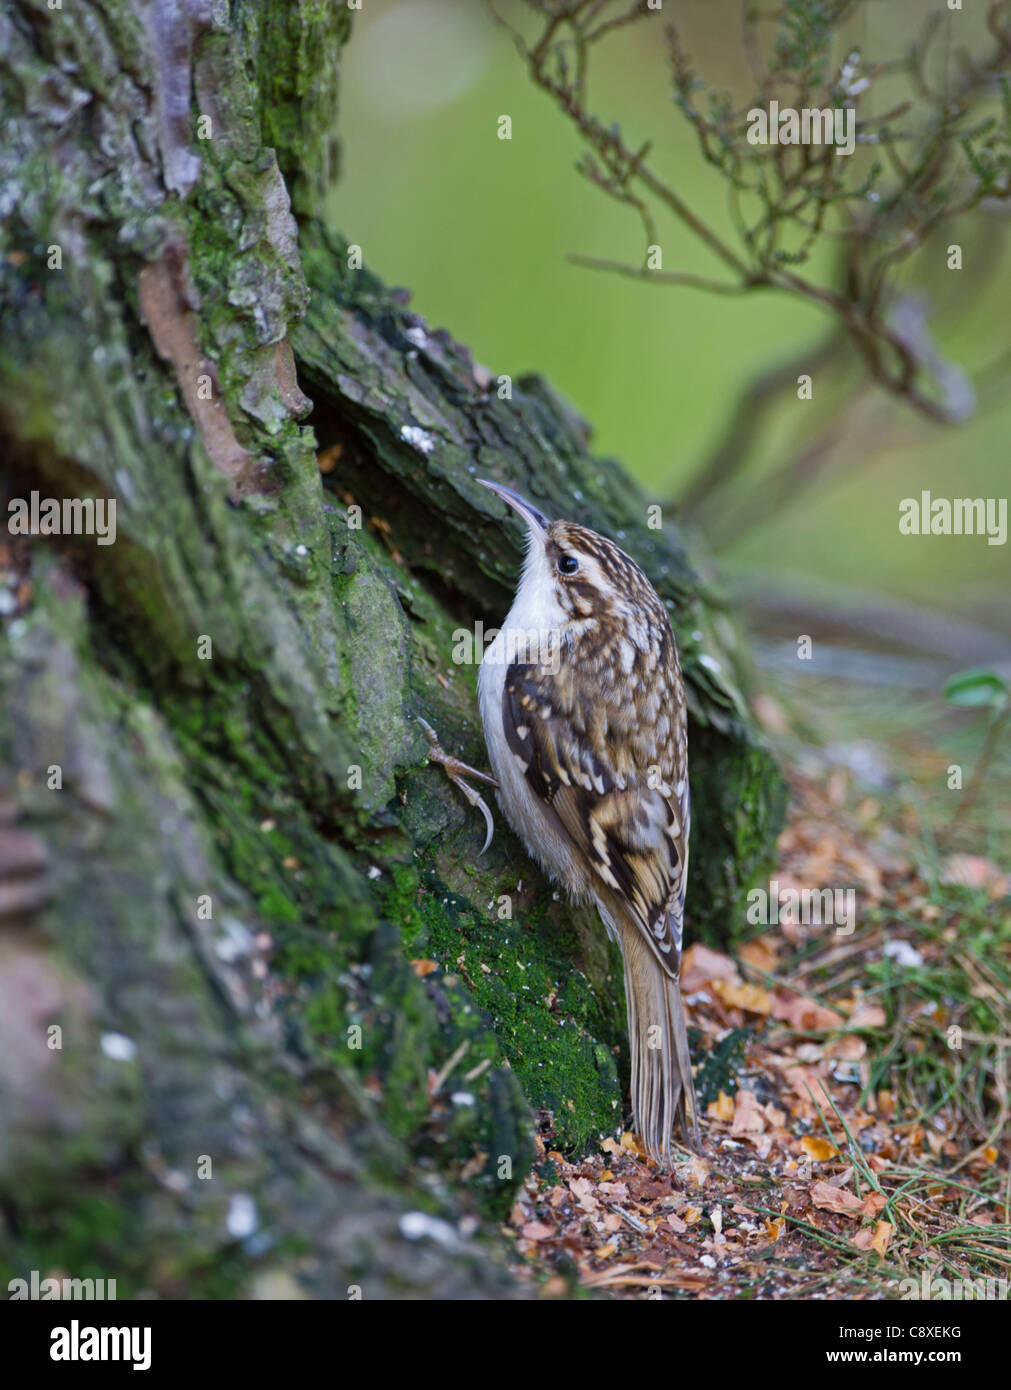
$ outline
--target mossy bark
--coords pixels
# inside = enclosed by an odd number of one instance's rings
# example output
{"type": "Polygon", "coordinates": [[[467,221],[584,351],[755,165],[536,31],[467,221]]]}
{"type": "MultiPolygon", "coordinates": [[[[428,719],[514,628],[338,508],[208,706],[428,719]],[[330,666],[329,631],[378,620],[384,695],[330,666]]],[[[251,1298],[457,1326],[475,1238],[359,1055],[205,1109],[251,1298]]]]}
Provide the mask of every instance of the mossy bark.
{"type": "Polygon", "coordinates": [[[766,863],[783,808],[783,786],[740,701],[740,644],[720,595],[672,528],[646,529],[646,500],[616,464],[590,455],[587,429],[539,378],[518,379],[508,400],[462,347],[418,319],[311,216],[335,166],[335,96],[350,12],[319,0],[136,0],[118,5],[13,0],[0,19],[0,88],[6,132],[0,157],[0,428],[4,497],[116,498],[116,543],[85,535],[3,536],[0,706],[0,1281],[31,1267],[118,1279],[120,1296],[148,1288],[168,1296],[263,1292],[377,1296],[497,1294],[513,1289],[493,1235],[460,1220],[502,1212],[530,1162],[535,1111],[553,1114],[558,1145],[583,1146],[622,1120],[620,968],[590,914],[560,902],[503,824],[481,859],[482,824],[426,759],[421,714],[469,761],[483,762],[472,666],[453,663],[454,630],[501,619],[515,578],[521,536],[474,478],[487,472],[622,540],[670,599],[690,692],[694,833],[689,929],[725,937],[745,886],[766,863]]]}

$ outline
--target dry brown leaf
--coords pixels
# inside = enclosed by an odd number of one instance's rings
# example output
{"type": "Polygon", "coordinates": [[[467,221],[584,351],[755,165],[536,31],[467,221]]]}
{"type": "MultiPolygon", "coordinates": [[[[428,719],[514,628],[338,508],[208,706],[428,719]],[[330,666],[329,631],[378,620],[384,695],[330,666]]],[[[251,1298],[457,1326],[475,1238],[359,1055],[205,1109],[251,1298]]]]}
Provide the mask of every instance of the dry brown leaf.
{"type": "Polygon", "coordinates": [[[637,1136],[632,1131],[624,1131],[621,1137],[621,1148],[628,1150],[636,1154],[639,1158],[646,1159],[647,1155],[637,1136]]]}
{"type": "Polygon", "coordinates": [[[784,1077],[787,1082],[802,1099],[810,1102],[813,1096],[814,1101],[823,1108],[831,1109],[831,1100],[822,1082],[813,1069],[801,1066],[789,1066],[784,1069],[784,1077]]]}
{"type": "Polygon", "coordinates": [[[941,883],[962,886],[972,889],[984,889],[992,900],[1002,897],[1009,893],[1009,879],[995,863],[982,855],[954,854],[947,859],[941,869],[941,883]]]}
{"type": "Polygon", "coordinates": [[[487,1159],[487,1153],[479,1150],[464,1165],[460,1171],[459,1180],[465,1181],[478,1176],[484,1169],[487,1159]]]}
{"type": "Polygon", "coordinates": [[[682,962],[681,977],[682,992],[690,994],[701,988],[712,980],[721,980],[741,984],[741,979],[736,964],[731,958],[697,942],[691,944],[684,953],[682,962]]]}
{"type": "Polygon", "coordinates": [[[822,1005],[812,999],[799,995],[789,995],[778,989],[772,1005],[772,1016],[787,1023],[798,1032],[821,1032],[832,1031],[845,1025],[845,1018],[837,1011],[822,1005]]]}
{"type": "Polygon", "coordinates": [[[739,1089],[736,1095],[731,1135],[762,1134],[766,1128],[766,1119],[753,1092],[746,1089],[739,1089]]]}
{"type": "Polygon", "coordinates": [[[594,1212],[598,1205],[594,1192],[594,1185],[590,1179],[583,1177],[569,1179],[568,1188],[577,1201],[582,1209],[588,1212],[594,1212]]]}
{"type": "Polygon", "coordinates": [[[746,1012],[762,1015],[768,1015],[773,1007],[773,999],[769,991],[760,986],[752,984],[735,983],[731,981],[717,979],[711,982],[711,990],[730,1007],[740,1008],[746,1012]]]}
{"type": "Polygon", "coordinates": [[[876,1100],[878,1113],[885,1120],[891,1119],[894,1113],[896,1106],[896,1099],[893,1092],[889,1090],[880,1090],[877,1094],[876,1100]]]}
{"type": "Polygon", "coordinates": [[[818,1180],[811,1185],[810,1196],[815,1207],[853,1217],[862,1214],[863,1202],[853,1193],[823,1180],[818,1180]]]}
{"type": "Polygon", "coordinates": [[[814,1136],[806,1136],[801,1139],[801,1147],[810,1160],[816,1162],[823,1162],[838,1157],[839,1151],[834,1145],[822,1138],[814,1136]]]}
{"type": "Polygon", "coordinates": [[[520,1234],[526,1239],[537,1242],[553,1238],[556,1234],[556,1229],[539,1221],[528,1221],[520,1229],[520,1234]]]}
{"type": "Polygon", "coordinates": [[[439,963],[434,959],[411,959],[409,963],[416,975],[422,978],[426,976],[439,968],[439,963]]]}
{"type": "Polygon", "coordinates": [[[887,1249],[894,1229],[893,1225],[883,1220],[878,1220],[871,1246],[879,1255],[884,1256],[887,1249]]]}
{"type": "Polygon", "coordinates": [[[745,963],[763,972],[770,973],[774,972],[777,964],[778,942],[767,936],[759,936],[745,943],[738,949],[738,955],[745,963]]]}
{"type": "Polygon", "coordinates": [[[734,1114],[734,1099],[721,1090],[718,1095],[717,1100],[709,1104],[706,1112],[709,1117],[725,1122],[731,1121],[734,1114]]]}
{"type": "Polygon", "coordinates": [[[877,1029],[885,1027],[887,1022],[885,1010],[881,1006],[864,1002],[860,1002],[850,1015],[847,1027],[851,1029],[873,1028],[877,1029]]]}
{"type": "Polygon", "coordinates": [[[692,1155],[684,1169],[685,1175],[697,1189],[703,1189],[710,1175],[711,1166],[708,1162],[697,1155],[692,1155]]]}

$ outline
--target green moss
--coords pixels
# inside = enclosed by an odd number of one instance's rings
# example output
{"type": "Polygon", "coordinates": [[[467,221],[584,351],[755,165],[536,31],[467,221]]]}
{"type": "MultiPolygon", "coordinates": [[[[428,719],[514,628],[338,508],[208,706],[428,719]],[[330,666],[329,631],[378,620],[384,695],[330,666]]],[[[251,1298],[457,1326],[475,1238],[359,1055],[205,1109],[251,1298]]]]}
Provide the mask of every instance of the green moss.
{"type": "Polygon", "coordinates": [[[463,1008],[479,1014],[517,1078],[530,1105],[554,1115],[558,1144],[577,1150],[620,1123],[620,1094],[614,1057],[596,1034],[613,1023],[585,976],[572,968],[572,952],[578,951],[578,941],[564,931],[542,903],[525,915],[520,904],[513,920],[496,915],[519,897],[511,880],[494,883],[473,869],[473,891],[467,898],[453,892],[431,870],[398,874],[386,911],[401,913],[407,948],[440,963],[442,988],[455,994],[463,984],[463,1008]],[[474,903],[492,905],[485,917],[474,903]]]}

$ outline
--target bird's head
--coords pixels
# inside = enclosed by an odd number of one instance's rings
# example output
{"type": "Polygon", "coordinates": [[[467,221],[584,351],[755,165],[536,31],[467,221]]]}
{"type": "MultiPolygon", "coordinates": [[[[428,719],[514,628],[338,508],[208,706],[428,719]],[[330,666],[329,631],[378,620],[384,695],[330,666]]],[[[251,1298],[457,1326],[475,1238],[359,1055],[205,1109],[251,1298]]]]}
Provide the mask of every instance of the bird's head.
{"type": "Polygon", "coordinates": [[[610,540],[574,522],[551,521],[519,494],[502,484],[479,480],[524,518],[528,529],[527,554],[519,592],[543,621],[561,623],[611,620],[617,623],[635,622],[645,604],[660,603],[642,570],[610,540]]]}

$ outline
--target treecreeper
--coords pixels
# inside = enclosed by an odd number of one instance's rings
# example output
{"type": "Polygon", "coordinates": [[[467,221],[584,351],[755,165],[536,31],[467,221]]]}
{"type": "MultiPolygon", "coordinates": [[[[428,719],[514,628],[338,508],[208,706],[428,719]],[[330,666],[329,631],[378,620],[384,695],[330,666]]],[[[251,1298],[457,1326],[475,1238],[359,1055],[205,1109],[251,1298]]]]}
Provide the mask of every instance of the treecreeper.
{"type": "Polygon", "coordinates": [[[667,1167],[671,1161],[671,1133],[675,1120],[688,1144],[699,1147],[696,1101],[679,983],[690,828],[686,697],[674,634],[666,608],[640,567],[609,539],[575,523],[549,519],[509,487],[483,482],[526,521],[527,555],[512,607],[480,667],[477,687],[488,752],[501,809],[531,856],[578,902],[592,901],[623,959],[631,1069],[631,1100],[636,1130],[650,1158],[667,1167]]]}

